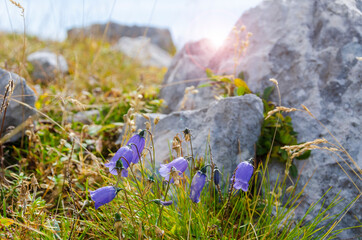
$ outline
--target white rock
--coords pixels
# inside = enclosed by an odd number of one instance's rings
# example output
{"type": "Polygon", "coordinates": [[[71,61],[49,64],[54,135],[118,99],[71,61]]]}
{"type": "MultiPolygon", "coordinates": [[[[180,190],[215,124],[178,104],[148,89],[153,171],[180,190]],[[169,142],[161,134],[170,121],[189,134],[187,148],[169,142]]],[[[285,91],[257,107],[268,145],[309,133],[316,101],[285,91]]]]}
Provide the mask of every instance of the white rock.
{"type": "Polygon", "coordinates": [[[32,76],[35,81],[39,80],[44,83],[45,82],[53,81],[57,73],[66,74],[68,71],[68,67],[67,63],[65,59],[62,55],[56,54],[52,52],[46,51],[38,51],[28,55],[27,60],[33,65],[34,69],[32,76]]]}
{"type": "Polygon", "coordinates": [[[143,37],[132,38],[128,37],[122,37],[113,48],[120,51],[129,57],[134,59],[140,62],[144,66],[152,66],[161,68],[163,67],[167,67],[170,65],[172,58],[169,53],[154,44],[151,43],[149,38],[143,37]]]}

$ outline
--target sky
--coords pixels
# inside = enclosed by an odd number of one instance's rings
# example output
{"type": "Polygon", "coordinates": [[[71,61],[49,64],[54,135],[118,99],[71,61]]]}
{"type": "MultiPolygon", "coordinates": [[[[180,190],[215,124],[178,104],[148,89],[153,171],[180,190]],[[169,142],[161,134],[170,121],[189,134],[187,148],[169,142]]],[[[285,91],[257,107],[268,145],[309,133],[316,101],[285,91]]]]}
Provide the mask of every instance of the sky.
{"type": "MultiPolygon", "coordinates": [[[[188,41],[204,38],[210,38],[217,46],[225,39],[235,23],[244,11],[259,4],[262,0],[126,0],[16,0],[24,7],[25,29],[27,34],[35,35],[43,39],[62,40],[66,39],[66,30],[72,27],[76,27],[87,26],[93,23],[104,23],[110,20],[123,24],[134,25],[142,25],[168,28],[171,32],[175,44],[179,48],[188,41]]],[[[23,32],[24,28],[24,20],[21,14],[21,10],[15,6],[8,0],[0,0],[0,31],[13,32],[23,32]]]]}

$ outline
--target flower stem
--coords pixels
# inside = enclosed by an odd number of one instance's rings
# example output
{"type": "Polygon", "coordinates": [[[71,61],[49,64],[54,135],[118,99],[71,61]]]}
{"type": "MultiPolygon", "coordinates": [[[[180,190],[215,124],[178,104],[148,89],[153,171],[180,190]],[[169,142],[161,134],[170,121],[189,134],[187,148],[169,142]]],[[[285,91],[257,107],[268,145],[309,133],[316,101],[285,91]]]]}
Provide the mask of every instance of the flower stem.
{"type": "Polygon", "coordinates": [[[142,177],[142,181],[143,183],[144,173],[143,166],[141,158],[141,155],[136,144],[132,143],[129,145],[134,146],[136,147],[134,148],[136,148],[139,159],[140,164],[141,168],[142,177]]]}
{"type": "Polygon", "coordinates": [[[193,176],[193,173],[195,169],[195,163],[193,150],[192,141],[192,136],[190,133],[190,144],[191,152],[192,160],[190,172],[191,176],[193,176]]]}
{"type": "Polygon", "coordinates": [[[146,128],[146,130],[150,136],[152,146],[153,158],[153,162],[151,163],[152,165],[153,172],[155,172],[155,151],[153,137],[152,133],[148,130],[146,128]]]}
{"type": "MultiPolygon", "coordinates": [[[[163,208],[164,206],[162,205],[160,209],[159,215],[158,218],[156,222],[156,227],[157,225],[158,221],[159,222],[161,227],[162,223],[162,214],[163,208]]],[[[170,179],[169,179],[166,190],[164,197],[164,201],[166,201],[167,196],[170,186],[170,179]]]]}
{"type": "Polygon", "coordinates": [[[123,190],[126,200],[127,204],[129,209],[128,209],[131,216],[132,222],[134,226],[135,229],[138,227],[136,226],[133,214],[133,212],[130,205],[127,193],[127,190],[125,189],[123,190]]]}

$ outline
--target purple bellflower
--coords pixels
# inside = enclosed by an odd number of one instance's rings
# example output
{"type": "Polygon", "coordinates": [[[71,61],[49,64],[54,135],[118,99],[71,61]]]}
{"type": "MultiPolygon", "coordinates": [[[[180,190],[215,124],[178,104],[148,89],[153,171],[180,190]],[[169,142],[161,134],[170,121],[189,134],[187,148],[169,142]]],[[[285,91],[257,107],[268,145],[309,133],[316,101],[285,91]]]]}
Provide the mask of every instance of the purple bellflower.
{"type": "Polygon", "coordinates": [[[109,168],[110,173],[114,175],[118,175],[118,169],[116,168],[120,168],[122,169],[121,174],[122,177],[126,177],[128,176],[128,172],[127,168],[129,167],[129,162],[130,164],[133,157],[133,152],[130,146],[123,146],[117,151],[109,163],[106,163],[105,166],[109,168]],[[125,160],[126,158],[127,160],[127,161],[125,160]],[[118,161],[118,165],[117,163],[118,161]]]}
{"type": "MultiPolygon", "coordinates": [[[[170,176],[171,170],[173,167],[179,172],[179,176],[180,176],[184,173],[188,166],[188,161],[182,157],[180,157],[167,164],[163,164],[159,165],[161,166],[159,170],[160,175],[165,178],[166,182],[170,180],[170,176]]],[[[173,183],[174,181],[174,180],[172,177],[170,182],[173,183]]]]}
{"type": "Polygon", "coordinates": [[[253,164],[253,158],[252,158],[247,161],[242,161],[244,162],[239,163],[235,172],[235,173],[231,179],[233,182],[235,177],[235,181],[233,187],[236,189],[241,189],[245,192],[249,191],[248,190],[249,185],[249,181],[251,178],[253,174],[254,169],[253,164]]]}
{"type": "Polygon", "coordinates": [[[112,201],[120,190],[121,190],[120,188],[116,188],[112,186],[106,186],[108,187],[103,187],[98,189],[94,191],[90,191],[90,194],[91,198],[95,203],[95,208],[97,209],[101,206],[112,201]]]}
{"type": "Polygon", "coordinates": [[[190,196],[191,200],[195,203],[201,202],[200,201],[200,195],[202,191],[206,181],[206,167],[208,166],[205,166],[199,171],[195,174],[192,180],[191,186],[190,191],[191,189],[190,196]]]}
{"type": "Polygon", "coordinates": [[[155,199],[154,201],[153,199],[153,202],[159,205],[165,206],[169,206],[173,204],[173,201],[171,200],[167,201],[163,201],[159,199],[155,199]]]}
{"type": "Polygon", "coordinates": [[[142,130],[140,133],[136,134],[130,138],[126,145],[130,145],[133,151],[133,157],[131,160],[134,164],[138,163],[139,159],[139,155],[141,155],[145,145],[145,139],[144,135],[146,130],[142,130]]]}

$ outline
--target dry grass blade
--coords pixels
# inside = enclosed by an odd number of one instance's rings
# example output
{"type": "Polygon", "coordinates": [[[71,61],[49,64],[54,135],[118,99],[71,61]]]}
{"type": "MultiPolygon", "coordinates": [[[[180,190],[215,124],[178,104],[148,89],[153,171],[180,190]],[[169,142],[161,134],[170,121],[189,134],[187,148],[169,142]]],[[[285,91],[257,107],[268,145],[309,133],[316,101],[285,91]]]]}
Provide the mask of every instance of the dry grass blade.
{"type": "MultiPolygon", "coordinates": [[[[341,151],[343,151],[350,161],[353,163],[360,175],[362,174],[362,172],[360,168],[353,158],[350,155],[342,145],[337,139],[323,123],[316,118],[306,106],[302,105],[303,109],[314,119],[324,128],[335,141],[337,144],[340,149],[341,147],[341,151]]],[[[345,162],[347,161],[343,158],[341,159],[345,162]]]]}
{"type": "Polygon", "coordinates": [[[11,3],[20,9],[21,9],[22,13],[23,16],[24,14],[24,9],[20,3],[16,2],[13,0],[9,0],[11,3]]]}
{"type": "Polygon", "coordinates": [[[277,106],[276,108],[272,110],[267,113],[267,118],[266,116],[265,120],[267,119],[275,113],[278,112],[282,111],[285,112],[289,113],[290,112],[298,111],[298,109],[294,108],[289,108],[281,106],[277,106]]]}

